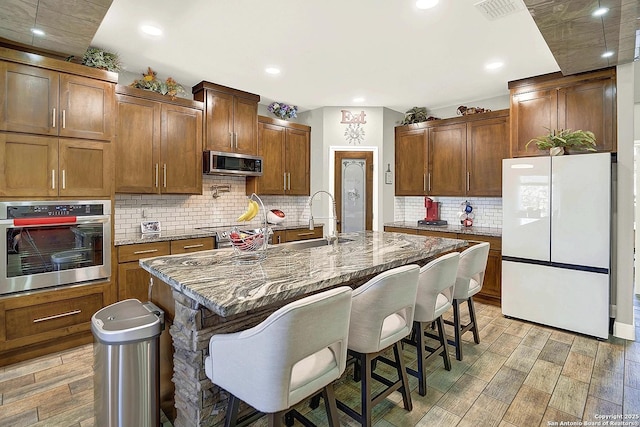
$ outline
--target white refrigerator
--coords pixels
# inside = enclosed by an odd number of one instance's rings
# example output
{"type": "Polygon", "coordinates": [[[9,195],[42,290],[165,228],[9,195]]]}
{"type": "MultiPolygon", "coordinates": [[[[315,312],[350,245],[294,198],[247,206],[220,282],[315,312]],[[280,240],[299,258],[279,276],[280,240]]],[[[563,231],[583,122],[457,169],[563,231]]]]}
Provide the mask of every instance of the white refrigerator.
{"type": "Polygon", "coordinates": [[[503,159],[502,311],[504,315],[606,339],[609,331],[611,254],[612,158],[611,153],[592,153],[586,154],[546,157],[503,159]]]}

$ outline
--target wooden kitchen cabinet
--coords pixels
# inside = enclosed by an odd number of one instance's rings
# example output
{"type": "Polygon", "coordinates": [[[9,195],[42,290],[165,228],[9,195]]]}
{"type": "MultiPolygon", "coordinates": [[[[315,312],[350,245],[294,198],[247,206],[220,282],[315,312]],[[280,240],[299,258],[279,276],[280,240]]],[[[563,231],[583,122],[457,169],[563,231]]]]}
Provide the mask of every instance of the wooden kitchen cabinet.
{"type": "Polygon", "coordinates": [[[309,230],[308,227],[304,227],[292,229],[280,230],[273,232],[272,243],[277,244],[312,239],[320,238],[324,237],[324,230],[323,226],[315,226],[313,230],[309,230]]]}
{"type": "Polygon", "coordinates": [[[0,130],[6,131],[107,141],[112,139],[114,111],[114,84],[111,82],[13,62],[0,61],[0,126],[0,130]]]}
{"type": "Polygon", "coordinates": [[[427,194],[428,139],[427,138],[428,130],[425,128],[413,128],[414,124],[395,128],[395,196],[421,196],[427,194]]]}
{"type": "Polygon", "coordinates": [[[310,195],[310,127],[281,120],[260,116],[258,126],[258,155],[263,157],[263,175],[259,177],[247,177],[246,184],[247,195],[253,193],[271,195],[310,195]]]}
{"type": "Polygon", "coordinates": [[[70,286],[24,294],[12,295],[0,297],[0,367],[46,354],[74,347],[92,342],[91,325],[91,316],[100,309],[115,302],[110,281],[101,283],[70,286]]]}
{"type": "Polygon", "coordinates": [[[564,77],[560,72],[509,82],[511,110],[511,157],[534,156],[548,156],[548,150],[539,150],[534,143],[525,146],[532,139],[549,133],[549,129],[589,130],[595,133],[597,151],[617,151],[616,122],[616,80],[615,67],[601,70],[564,77]]]}
{"type": "Polygon", "coordinates": [[[0,168],[0,196],[25,197],[107,197],[111,195],[112,165],[111,144],[99,141],[41,136],[4,132],[0,132],[0,163],[5,166],[0,168]]]}
{"type": "Polygon", "coordinates": [[[433,196],[465,196],[466,168],[466,123],[459,124],[436,126],[430,127],[428,131],[428,157],[427,194],[433,196]]]}
{"type": "Polygon", "coordinates": [[[504,115],[491,119],[472,121],[467,124],[466,147],[466,169],[467,173],[466,196],[502,196],[502,160],[509,157],[509,118],[505,111],[504,115]]]}
{"type": "Polygon", "coordinates": [[[203,103],[181,99],[172,100],[166,96],[125,86],[117,86],[117,111],[115,147],[117,161],[116,166],[116,193],[152,194],[202,194],[202,117],[203,103]]]}
{"type": "Polygon", "coordinates": [[[498,111],[396,127],[395,153],[396,165],[396,196],[500,196],[502,159],[509,157],[509,110],[498,111]]]}
{"type": "Polygon", "coordinates": [[[203,102],[205,106],[204,150],[257,155],[258,124],[257,106],[261,96],[205,81],[202,81],[192,89],[195,100],[203,102]]]}
{"type": "Polygon", "coordinates": [[[170,241],[143,243],[128,245],[122,245],[117,247],[118,266],[118,300],[122,300],[130,298],[136,298],[143,302],[148,300],[148,289],[150,276],[148,272],[140,267],[139,260],[145,258],[214,249],[215,247],[215,241],[213,237],[182,239],[170,241]]]}

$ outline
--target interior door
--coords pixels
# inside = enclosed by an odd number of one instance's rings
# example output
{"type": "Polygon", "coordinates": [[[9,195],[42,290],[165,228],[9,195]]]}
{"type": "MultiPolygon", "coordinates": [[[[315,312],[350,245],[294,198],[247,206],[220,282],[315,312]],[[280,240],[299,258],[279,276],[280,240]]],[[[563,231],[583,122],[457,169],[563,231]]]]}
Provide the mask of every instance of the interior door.
{"type": "Polygon", "coordinates": [[[346,151],[344,152],[336,152],[335,157],[334,181],[335,185],[334,192],[336,200],[336,207],[338,219],[338,232],[350,232],[366,230],[372,230],[373,208],[372,198],[373,176],[373,153],[369,151],[360,151],[352,152],[346,151]]]}

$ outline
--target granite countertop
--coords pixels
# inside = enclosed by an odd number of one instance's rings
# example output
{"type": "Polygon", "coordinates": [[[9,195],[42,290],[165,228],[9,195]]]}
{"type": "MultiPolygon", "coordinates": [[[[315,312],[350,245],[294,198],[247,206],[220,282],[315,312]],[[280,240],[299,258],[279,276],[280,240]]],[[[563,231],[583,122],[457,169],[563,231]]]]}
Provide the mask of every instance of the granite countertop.
{"type": "Polygon", "coordinates": [[[420,230],[436,231],[454,233],[495,237],[502,237],[502,229],[495,227],[476,227],[478,226],[465,227],[459,224],[450,224],[441,226],[429,225],[418,225],[417,222],[403,221],[397,221],[395,222],[385,223],[384,226],[420,230]]]}
{"type": "Polygon", "coordinates": [[[444,252],[464,247],[468,243],[462,240],[383,232],[360,232],[356,233],[342,233],[339,237],[352,240],[341,244],[299,250],[288,244],[269,246],[266,251],[266,258],[259,263],[241,264],[235,262],[233,248],[157,257],[140,260],[141,267],[168,284],[174,289],[199,303],[222,317],[238,314],[366,277],[402,265],[429,260],[444,252]]]}
{"type": "MultiPolygon", "coordinates": [[[[262,227],[262,224],[254,223],[246,224],[240,224],[216,226],[206,226],[206,229],[195,228],[179,230],[165,231],[158,233],[143,234],[139,232],[117,236],[114,240],[114,245],[118,246],[135,244],[178,240],[183,239],[210,237],[214,237],[217,231],[227,231],[236,226],[242,229],[252,229],[262,227]]],[[[302,228],[308,228],[308,222],[295,222],[285,223],[279,225],[267,224],[273,231],[302,228]]],[[[314,223],[317,228],[325,224],[319,223],[314,223]]]]}

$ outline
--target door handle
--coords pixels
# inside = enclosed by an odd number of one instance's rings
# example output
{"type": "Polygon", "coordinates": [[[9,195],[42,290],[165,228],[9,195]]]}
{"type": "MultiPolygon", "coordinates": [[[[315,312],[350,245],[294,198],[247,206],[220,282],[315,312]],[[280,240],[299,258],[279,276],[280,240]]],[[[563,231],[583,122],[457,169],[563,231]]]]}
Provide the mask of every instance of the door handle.
{"type": "Polygon", "coordinates": [[[183,246],[183,249],[190,249],[202,247],[205,245],[203,244],[194,244],[190,245],[187,245],[183,246]]]}
{"type": "Polygon", "coordinates": [[[286,172],[283,172],[283,190],[285,190],[286,192],[287,187],[286,174],[287,176],[286,172]]]}
{"type": "Polygon", "coordinates": [[[470,191],[470,172],[467,172],[467,191],[470,191]]]}
{"type": "Polygon", "coordinates": [[[428,190],[430,193],[431,189],[431,173],[428,173],[428,190]]]}
{"type": "Polygon", "coordinates": [[[63,168],[62,173],[62,188],[63,190],[66,189],[66,172],[63,168]]]}
{"type": "Polygon", "coordinates": [[[426,174],[423,174],[423,191],[426,192],[427,190],[427,178],[426,174]]]}
{"type": "Polygon", "coordinates": [[[237,151],[238,147],[238,136],[237,131],[235,134],[234,132],[235,144],[235,148],[237,151]]]}
{"type": "Polygon", "coordinates": [[[52,176],[52,189],[54,189],[54,191],[56,187],[55,180],[55,170],[52,170],[51,174],[52,176]]]}
{"type": "Polygon", "coordinates": [[[230,149],[233,149],[233,133],[231,132],[229,132],[230,140],[230,149]]]}
{"type": "Polygon", "coordinates": [[[81,310],[77,309],[72,311],[55,315],[39,318],[33,320],[33,323],[37,323],[45,321],[52,320],[59,318],[75,315],[81,313],[81,310]]]}
{"type": "Polygon", "coordinates": [[[290,173],[287,173],[288,180],[287,189],[290,190],[291,190],[290,183],[290,173]]]}
{"type": "Polygon", "coordinates": [[[144,250],[134,251],[134,255],[142,254],[153,253],[157,252],[159,250],[157,249],[147,249],[149,250],[144,250]]]}
{"type": "Polygon", "coordinates": [[[159,165],[157,162],[155,165],[155,187],[158,188],[159,182],[159,165]]]}
{"type": "Polygon", "coordinates": [[[52,127],[55,128],[56,128],[56,110],[55,106],[52,110],[52,127]]]}
{"type": "Polygon", "coordinates": [[[67,110],[63,109],[62,114],[62,128],[65,129],[66,127],[66,111],[67,110]]]}
{"type": "Polygon", "coordinates": [[[163,187],[166,188],[167,186],[167,166],[165,162],[163,165],[163,187]]]}

